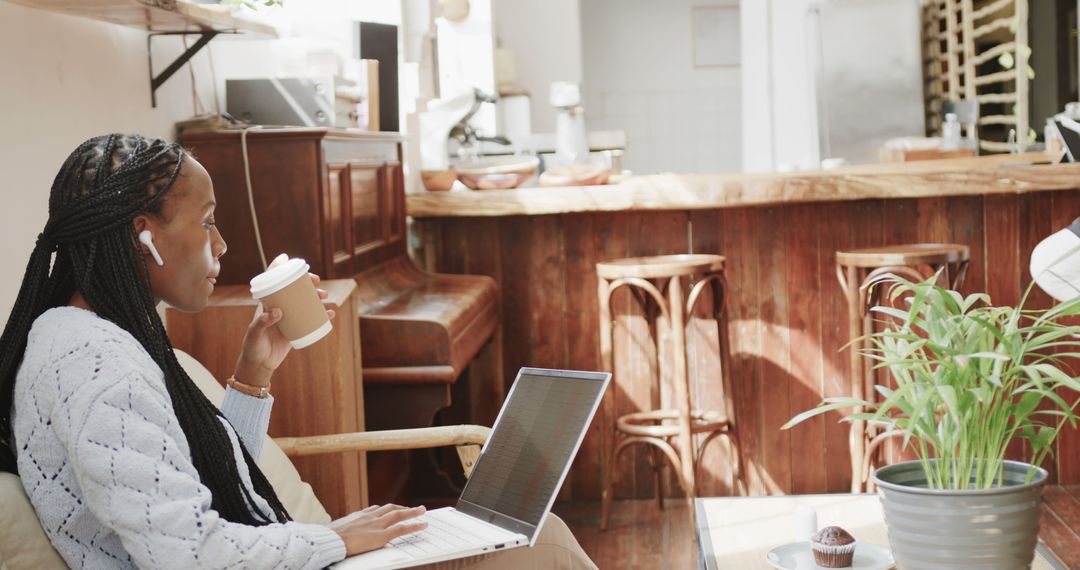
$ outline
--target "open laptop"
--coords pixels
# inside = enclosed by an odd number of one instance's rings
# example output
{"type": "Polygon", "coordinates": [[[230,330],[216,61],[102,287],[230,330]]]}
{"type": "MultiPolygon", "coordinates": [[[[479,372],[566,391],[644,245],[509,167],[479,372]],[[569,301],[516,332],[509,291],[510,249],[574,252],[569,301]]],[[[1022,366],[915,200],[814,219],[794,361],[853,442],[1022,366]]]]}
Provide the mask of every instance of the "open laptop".
{"type": "Polygon", "coordinates": [[[382,549],[350,557],[332,567],[338,570],[378,569],[387,570],[456,559],[506,549],[534,544],[611,378],[609,373],[521,368],[456,506],[429,511],[420,519],[429,522],[425,530],[395,539],[382,549]]]}

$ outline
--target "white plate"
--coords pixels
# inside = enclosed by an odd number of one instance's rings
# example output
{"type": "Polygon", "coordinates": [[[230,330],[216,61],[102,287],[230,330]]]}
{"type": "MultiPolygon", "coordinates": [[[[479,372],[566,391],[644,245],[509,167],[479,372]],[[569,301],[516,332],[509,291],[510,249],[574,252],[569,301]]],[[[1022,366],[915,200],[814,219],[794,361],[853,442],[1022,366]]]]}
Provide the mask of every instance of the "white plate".
{"type": "MultiPolygon", "coordinates": [[[[820,570],[824,567],[818,566],[814,561],[809,542],[805,541],[788,544],[774,548],[766,556],[767,562],[775,568],[783,570],[820,570]]],[[[881,547],[873,544],[861,543],[856,546],[852,566],[848,567],[853,570],[887,570],[893,568],[895,564],[890,550],[881,547]]]]}

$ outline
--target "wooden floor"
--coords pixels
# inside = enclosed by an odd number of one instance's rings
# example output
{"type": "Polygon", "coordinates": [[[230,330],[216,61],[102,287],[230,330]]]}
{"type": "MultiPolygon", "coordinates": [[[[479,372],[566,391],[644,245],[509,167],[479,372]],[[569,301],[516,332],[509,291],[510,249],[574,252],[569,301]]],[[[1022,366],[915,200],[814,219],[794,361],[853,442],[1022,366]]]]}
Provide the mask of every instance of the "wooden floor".
{"type": "Polygon", "coordinates": [[[656,499],[644,500],[620,500],[614,502],[608,529],[599,531],[600,502],[593,501],[556,504],[553,511],[565,521],[583,548],[601,570],[632,568],[638,569],[679,570],[696,568],[697,556],[685,501],[678,499],[666,499],[664,511],[658,509],[656,499]]]}
{"type": "Polygon", "coordinates": [[[1044,490],[1044,509],[1040,527],[1040,538],[1061,561],[1070,569],[1080,569],[1080,485],[1061,486],[1053,485],[1044,490]]]}
{"type": "MultiPolygon", "coordinates": [[[[553,510],[566,522],[586,552],[601,570],[616,569],[635,569],[678,570],[697,568],[697,554],[684,500],[666,499],[664,511],[658,510],[656,500],[622,500],[614,502],[609,530],[599,531],[599,501],[558,503],[553,510]]],[[[1070,486],[1049,486],[1044,493],[1044,510],[1039,537],[1064,564],[1066,568],[1080,570],[1080,485],[1070,486]]]]}

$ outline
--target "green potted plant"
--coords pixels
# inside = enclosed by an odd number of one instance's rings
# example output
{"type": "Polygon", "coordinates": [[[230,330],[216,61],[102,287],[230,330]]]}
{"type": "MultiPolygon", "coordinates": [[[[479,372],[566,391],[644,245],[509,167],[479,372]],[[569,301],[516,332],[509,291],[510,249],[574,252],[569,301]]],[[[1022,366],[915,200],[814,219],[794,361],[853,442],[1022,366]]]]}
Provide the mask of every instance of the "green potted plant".
{"type": "Polygon", "coordinates": [[[1018,307],[994,307],[986,294],[964,296],[936,285],[933,277],[920,283],[889,275],[875,286],[889,287],[890,305],[872,309],[888,318],[880,320],[882,331],[869,335],[865,355],[890,372],[895,386],[877,386],[878,402],[828,397],[816,408],[795,416],[783,429],[828,411],[857,408],[865,411],[846,415],[845,421],[863,420],[898,434],[919,459],[877,469],[873,477],[881,495],[889,539],[899,568],[975,567],[1012,569],[1030,566],[1037,540],[1042,488],[1049,474],[1039,466],[1052,453],[1054,440],[1064,425],[1076,426],[1079,381],[1068,373],[1067,359],[1080,355],[1080,326],[1069,324],[1067,319],[1080,313],[1080,298],[1043,310],[1023,309],[1030,287],[1018,307]],[[1005,460],[1007,447],[1015,440],[1026,441],[1030,464],[1005,460]]]}

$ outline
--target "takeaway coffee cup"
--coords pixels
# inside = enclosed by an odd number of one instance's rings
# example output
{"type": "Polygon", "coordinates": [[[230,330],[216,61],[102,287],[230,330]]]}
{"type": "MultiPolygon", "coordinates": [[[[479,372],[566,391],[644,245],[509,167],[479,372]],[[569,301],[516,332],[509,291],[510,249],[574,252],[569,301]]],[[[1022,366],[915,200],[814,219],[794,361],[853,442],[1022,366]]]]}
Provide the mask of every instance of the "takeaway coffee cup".
{"type": "Polygon", "coordinates": [[[307,273],[310,267],[303,259],[295,258],[274,267],[250,280],[251,293],[254,298],[261,301],[266,312],[278,307],[284,315],[277,324],[278,328],[296,349],[304,348],[318,341],[332,330],[332,325],[315,288],[307,273]]]}

